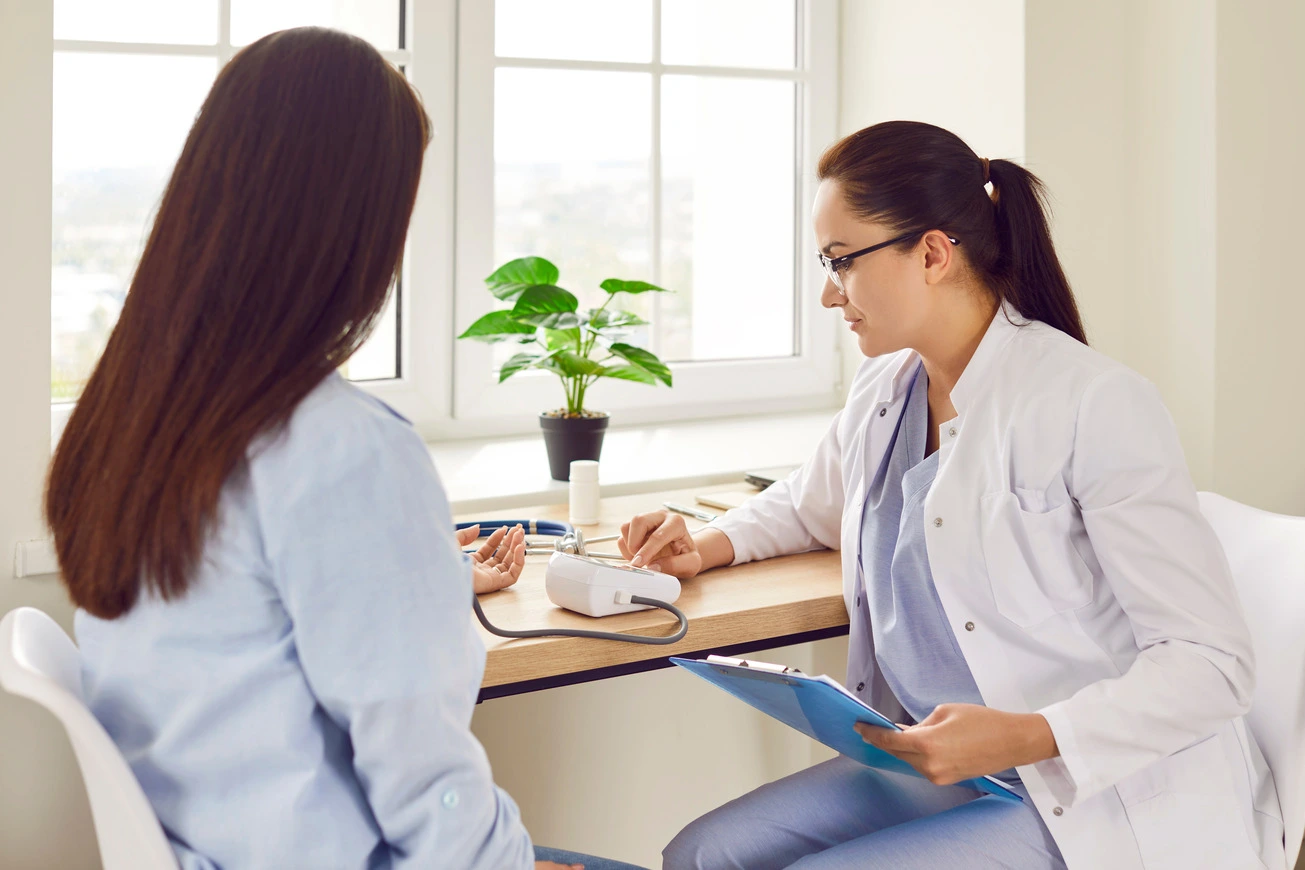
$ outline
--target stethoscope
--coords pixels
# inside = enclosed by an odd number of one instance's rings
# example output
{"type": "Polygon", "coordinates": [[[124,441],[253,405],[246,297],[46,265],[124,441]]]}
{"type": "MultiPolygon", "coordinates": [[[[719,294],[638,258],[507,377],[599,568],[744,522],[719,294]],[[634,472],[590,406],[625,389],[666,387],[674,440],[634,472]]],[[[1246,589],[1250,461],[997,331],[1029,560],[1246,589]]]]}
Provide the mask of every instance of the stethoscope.
{"type": "MultiPolygon", "coordinates": [[[[588,544],[608,542],[618,540],[620,535],[609,535],[586,540],[582,532],[565,522],[546,520],[492,520],[484,522],[466,522],[455,525],[458,530],[479,526],[481,539],[502,528],[510,530],[519,524],[527,535],[558,538],[551,546],[538,543],[534,545],[527,543],[526,555],[549,555],[558,552],[609,561],[625,561],[625,557],[618,554],[589,552],[586,548],[588,544]]],[[[463,552],[476,552],[477,548],[471,547],[463,552]]]]}

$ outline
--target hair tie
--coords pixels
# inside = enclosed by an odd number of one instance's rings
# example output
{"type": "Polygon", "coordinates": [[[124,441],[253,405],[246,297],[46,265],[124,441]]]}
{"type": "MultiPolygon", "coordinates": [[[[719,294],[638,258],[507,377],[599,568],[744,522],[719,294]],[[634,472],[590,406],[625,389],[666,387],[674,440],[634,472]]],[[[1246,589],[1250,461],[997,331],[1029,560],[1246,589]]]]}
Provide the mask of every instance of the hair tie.
{"type": "Polygon", "coordinates": [[[990,173],[989,164],[990,162],[988,158],[979,158],[982,166],[983,180],[983,184],[988,184],[990,180],[990,173]]]}

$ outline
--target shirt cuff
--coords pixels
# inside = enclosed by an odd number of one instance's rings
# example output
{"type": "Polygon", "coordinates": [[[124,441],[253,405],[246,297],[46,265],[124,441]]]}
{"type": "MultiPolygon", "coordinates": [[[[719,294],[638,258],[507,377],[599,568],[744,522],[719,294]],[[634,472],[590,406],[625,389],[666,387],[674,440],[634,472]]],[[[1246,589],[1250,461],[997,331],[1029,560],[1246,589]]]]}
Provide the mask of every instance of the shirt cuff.
{"type": "Polygon", "coordinates": [[[727,511],[727,513],[708,523],[704,528],[710,528],[722,532],[729,540],[735,557],[730,566],[738,565],[752,560],[752,555],[744,551],[740,544],[741,535],[737,534],[740,524],[736,519],[729,516],[732,511],[727,511]]]}
{"type": "Polygon", "coordinates": [[[1049,724],[1056,742],[1059,756],[1036,763],[1035,768],[1041,775],[1058,803],[1066,808],[1072,807],[1085,790],[1090,781],[1090,773],[1075,736],[1068,712],[1065,706],[1066,702],[1062,701],[1037,711],[1049,724]]]}

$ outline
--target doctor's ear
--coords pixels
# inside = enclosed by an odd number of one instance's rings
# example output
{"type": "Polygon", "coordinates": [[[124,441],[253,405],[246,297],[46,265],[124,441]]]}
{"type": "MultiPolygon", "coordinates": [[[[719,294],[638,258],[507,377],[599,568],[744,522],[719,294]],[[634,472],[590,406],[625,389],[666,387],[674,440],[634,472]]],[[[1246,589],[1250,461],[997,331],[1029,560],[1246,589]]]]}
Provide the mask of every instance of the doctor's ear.
{"type": "Polygon", "coordinates": [[[940,230],[930,230],[922,236],[918,248],[922,252],[926,284],[936,284],[955,271],[954,267],[958,260],[955,240],[940,230]]]}

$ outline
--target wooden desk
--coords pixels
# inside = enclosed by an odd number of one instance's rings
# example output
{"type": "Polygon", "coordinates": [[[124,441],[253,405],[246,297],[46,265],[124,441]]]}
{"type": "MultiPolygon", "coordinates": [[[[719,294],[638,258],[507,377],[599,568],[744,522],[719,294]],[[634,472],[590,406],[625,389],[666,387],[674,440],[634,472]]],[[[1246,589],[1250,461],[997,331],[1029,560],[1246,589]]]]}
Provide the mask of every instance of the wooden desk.
{"type": "MultiPolygon", "coordinates": [[[[733,655],[847,634],[848,618],[842,598],[839,555],[832,551],[818,551],[710,571],[685,583],[677,605],[690,620],[687,635],[674,645],[649,645],[581,638],[504,639],[491,634],[476,622],[489,655],[479,700],[484,700],[670,666],[667,656],[716,653],[733,655]]],[[[548,556],[529,556],[521,579],[509,589],[480,597],[483,609],[490,622],[503,629],[580,628],[620,633],[671,634],[678,623],[665,611],[652,610],[595,619],[558,608],[549,601],[544,590],[544,570],[548,556]]],[[[695,493],[745,488],[740,486],[718,486],[604,499],[601,524],[581,528],[587,538],[614,533],[636,513],[656,509],[664,500],[692,504],[695,493]]],[[[567,507],[563,505],[526,508],[457,519],[461,521],[503,518],[567,520],[567,507]]],[[[615,542],[594,544],[589,550],[619,553],[615,542]]],[[[702,524],[688,520],[691,530],[702,524]]]]}

